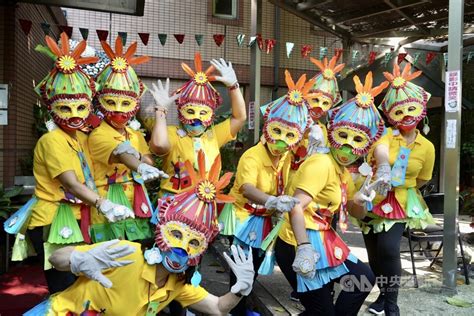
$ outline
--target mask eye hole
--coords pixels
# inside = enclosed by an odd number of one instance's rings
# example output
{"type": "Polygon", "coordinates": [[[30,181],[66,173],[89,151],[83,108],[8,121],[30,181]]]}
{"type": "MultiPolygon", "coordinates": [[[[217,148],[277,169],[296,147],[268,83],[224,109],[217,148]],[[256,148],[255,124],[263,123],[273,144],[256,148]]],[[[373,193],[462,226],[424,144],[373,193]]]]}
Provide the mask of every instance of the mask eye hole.
{"type": "Polygon", "coordinates": [[[341,138],[346,139],[348,138],[348,134],[346,132],[340,131],[339,133],[338,131],[338,136],[341,138]]]}
{"type": "Polygon", "coordinates": [[[200,242],[196,239],[193,239],[189,241],[189,244],[194,247],[196,248],[200,246],[200,242]]]}
{"type": "Polygon", "coordinates": [[[114,106],[116,105],[114,100],[109,99],[107,101],[106,99],[106,103],[109,105],[114,106]]]}
{"type": "Polygon", "coordinates": [[[69,106],[60,106],[59,108],[60,112],[65,113],[70,113],[72,112],[69,106]]]}
{"type": "Polygon", "coordinates": [[[401,110],[397,110],[396,112],[395,110],[395,115],[398,115],[396,116],[401,115],[403,114],[403,111],[401,110]]]}
{"type": "Polygon", "coordinates": [[[201,112],[200,110],[200,115],[202,115],[203,116],[208,114],[208,112],[204,110],[202,110],[201,112]]]}
{"type": "Polygon", "coordinates": [[[181,240],[182,238],[182,233],[178,230],[172,230],[171,233],[172,234],[174,238],[181,240]]]}
{"type": "Polygon", "coordinates": [[[130,105],[130,101],[123,101],[122,104],[122,106],[128,107],[130,105]]]}
{"type": "Polygon", "coordinates": [[[409,112],[412,112],[416,110],[416,107],[414,106],[410,106],[408,109],[409,112]]]}
{"type": "Polygon", "coordinates": [[[185,111],[189,114],[195,114],[195,111],[192,109],[188,109],[185,111]]]}
{"type": "Polygon", "coordinates": [[[280,135],[281,135],[282,132],[281,132],[280,128],[274,127],[272,130],[275,134],[280,135]]]}
{"type": "Polygon", "coordinates": [[[319,103],[320,102],[319,98],[315,98],[313,99],[315,103],[319,103]]]}
{"type": "Polygon", "coordinates": [[[291,139],[295,137],[295,134],[291,132],[289,134],[288,132],[286,136],[288,136],[286,137],[291,139]]]}
{"type": "Polygon", "coordinates": [[[324,101],[323,104],[325,107],[329,106],[330,105],[328,101],[324,101]]]}
{"type": "Polygon", "coordinates": [[[83,111],[87,109],[87,106],[83,104],[82,104],[78,106],[77,110],[79,111],[83,111]]]}
{"type": "Polygon", "coordinates": [[[363,137],[360,136],[356,136],[353,138],[355,142],[359,143],[363,142],[363,137]]]}

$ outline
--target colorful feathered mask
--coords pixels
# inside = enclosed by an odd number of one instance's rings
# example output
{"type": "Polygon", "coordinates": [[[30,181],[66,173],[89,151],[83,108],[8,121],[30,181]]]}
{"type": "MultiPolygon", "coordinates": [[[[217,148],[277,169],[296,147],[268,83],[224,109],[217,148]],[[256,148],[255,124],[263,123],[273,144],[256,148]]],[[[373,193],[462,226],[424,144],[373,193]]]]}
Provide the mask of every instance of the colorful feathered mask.
{"type": "Polygon", "coordinates": [[[394,126],[403,130],[409,130],[415,128],[420,121],[426,116],[426,105],[431,95],[421,87],[410,81],[421,75],[421,70],[410,74],[411,64],[406,64],[402,73],[400,73],[400,68],[397,62],[394,65],[393,74],[385,71],[384,75],[391,84],[382,102],[381,107],[389,121],[394,126]]]}
{"type": "Polygon", "coordinates": [[[48,75],[35,87],[35,91],[41,98],[49,110],[54,121],[57,125],[66,130],[77,130],[82,128],[91,112],[91,105],[92,99],[95,93],[95,86],[94,82],[79,66],[83,64],[95,63],[99,58],[93,57],[82,58],[81,55],[86,47],[86,41],[81,41],[72,52],[70,52],[69,39],[65,32],[60,35],[61,41],[61,47],[58,46],[54,39],[48,36],[45,37],[47,47],[40,45],[36,46],[36,50],[43,53],[51,58],[55,61],[54,67],[48,75]]]}
{"type": "Polygon", "coordinates": [[[334,56],[330,61],[325,57],[322,62],[311,57],[310,60],[321,71],[314,78],[315,82],[310,91],[313,95],[313,97],[309,99],[310,113],[313,120],[317,121],[326,114],[329,109],[337,105],[342,100],[337,83],[336,74],[344,68],[345,64],[341,64],[337,65],[337,56],[334,56]]]}
{"type": "Polygon", "coordinates": [[[140,106],[140,98],[146,90],[146,87],[138,77],[131,65],[143,64],[151,59],[147,56],[133,57],[137,49],[137,42],[131,44],[124,54],[123,49],[122,38],[118,35],[115,42],[115,53],[106,41],[100,41],[105,52],[110,59],[110,62],[97,77],[98,90],[97,97],[99,109],[104,115],[106,120],[113,126],[117,128],[121,128],[125,126],[130,119],[136,114],[140,106]]]}
{"type": "Polygon", "coordinates": [[[348,164],[350,160],[365,154],[369,151],[371,145],[380,138],[384,130],[384,122],[374,104],[374,98],[378,95],[388,86],[388,82],[384,82],[376,87],[372,87],[373,81],[372,74],[370,71],[366,77],[364,86],[357,75],[353,79],[355,84],[357,95],[345,103],[331,111],[328,132],[328,138],[331,145],[336,151],[339,150],[340,157],[334,157],[343,165],[348,164]],[[344,147],[345,153],[340,150],[344,147]]]}
{"type": "MultiPolygon", "coordinates": [[[[219,231],[217,217],[217,202],[224,203],[232,203],[235,199],[220,192],[229,184],[233,173],[226,173],[219,180],[219,173],[221,165],[220,155],[216,159],[206,177],[205,157],[203,151],[198,152],[198,172],[195,171],[191,162],[186,160],[185,164],[191,178],[193,186],[188,191],[160,200],[157,229],[156,230],[156,243],[162,253],[173,251],[185,256],[188,260],[181,260],[182,264],[193,266],[198,264],[202,255],[217,235],[219,231]]],[[[180,271],[178,261],[167,263],[175,266],[175,271],[180,271]]]]}

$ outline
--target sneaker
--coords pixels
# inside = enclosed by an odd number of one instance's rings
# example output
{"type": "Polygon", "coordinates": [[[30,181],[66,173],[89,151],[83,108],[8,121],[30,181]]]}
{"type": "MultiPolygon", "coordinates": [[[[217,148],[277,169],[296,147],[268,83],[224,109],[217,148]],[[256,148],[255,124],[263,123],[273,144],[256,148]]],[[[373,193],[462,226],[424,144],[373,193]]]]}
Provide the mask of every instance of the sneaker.
{"type": "Polygon", "coordinates": [[[384,314],[384,299],[379,297],[377,300],[369,305],[368,310],[369,313],[377,315],[381,315],[384,314]]]}
{"type": "Polygon", "coordinates": [[[290,300],[296,302],[300,302],[300,300],[298,296],[297,292],[292,291],[290,295],[290,300]]]}

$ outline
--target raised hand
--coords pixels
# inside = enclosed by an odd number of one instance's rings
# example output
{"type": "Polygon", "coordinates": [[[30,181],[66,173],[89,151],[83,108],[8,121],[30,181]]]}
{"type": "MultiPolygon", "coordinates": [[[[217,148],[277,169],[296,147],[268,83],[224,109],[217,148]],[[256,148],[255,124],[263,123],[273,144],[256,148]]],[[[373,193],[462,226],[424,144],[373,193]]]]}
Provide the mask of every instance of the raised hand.
{"type": "Polygon", "coordinates": [[[216,69],[220,74],[220,76],[215,76],[216,80],[220,81],[226,85],[227,87],[231,87],[237,83],[237,78],[231,62],[226,63],[226,61],[222,58],[218,59],[220,60],[214,59],[213,58],[210,62],[216,69]]]}
{"type": "Polygon", "coordinates": [[[254,273],[252,252],[250,249],[248,256],[246,256],[242,248],[239,246],[232,245],[231,248],[233,259],[231,259],[227,253],[224,253],[224,257],[228,264],[231,269],[236,276],[237,281],[231,288],[231,292],[235,294],[239,293],[245,296],[249,295],[252,290],[255,272],[254,273]]]}
{"type": "Polygon", "coordinates": [[[164,87],[161,80],[157,80],[157,85],[154,83],[152,83],[152,89],[150,88],[149,90],[153,97],[155,102],[155,109],[160,108],[166,111],[167,111],[179,96],[178,94],[171,96],[169,94],[169,85],[170,81],[167,77],[164,87]]]}

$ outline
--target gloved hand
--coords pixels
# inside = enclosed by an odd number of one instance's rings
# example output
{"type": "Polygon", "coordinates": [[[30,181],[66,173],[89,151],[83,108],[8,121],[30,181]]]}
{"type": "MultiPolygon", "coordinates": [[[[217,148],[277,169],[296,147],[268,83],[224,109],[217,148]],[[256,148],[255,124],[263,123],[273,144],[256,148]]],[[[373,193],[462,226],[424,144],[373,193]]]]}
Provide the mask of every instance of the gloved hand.
{"type": "Polygon", "coordinates": [[[386,196],[389,190],[390,192],[391,188],[391,167],[389,163],[382,163],[378,165],[377,166],[377,170],[375,175],[377,180],[378,179],[383,179],[379,183],[375,189],[380,195],[386,196]]]}
{"type": "Polygon", "coordinates": [[[327,147],[326,146],[326,140],[324,136],[324,134],[321,128],[318,124],[314,124],[310,126],[310,131],[308,137],[309,140],[307,152],[307,156],[309,156],[319,151],[318,150],[318,149],[327,147]]]}
{"type": "Polygon", "coordinates": [[[359,205],[363,205],[367,202],[371,203],[373,199],[374,199],[376,195],[375,188],[379,186],[383,179],[379,178],[373,182],[371,184],[370,182],[372,178],[372,174],[369,174],[358,192],[355,193],[353,199],[354,203],[358,204],[359,205]]]}
{"type": "Polygon", "coordinates": [[[102,274],[102,270],[110,268],[125,266],[135,262],[131,260],[125,260],[117,261],[115,260],[131,254],[135,252],[135,248],[129,245],[120,245],[113,247],[111,246],[119,244],[119,240],[113,240],[101,243],[97,246],[85,252],[80,252],[75,250],[71,253],[70,260],[70,265],[71,271],[75,274],[82,273],[90,279],[97,281],[106,288],[112,287],[112,282],[102,274]]]}
{"type": "Polygon", "coordinates": [[[297,247],[295,258],[292,267],[295,272],[306,278],[312,279],[315,275],[316,268],[316,264],[320,257],[320,254],[314,249],[312,245],[308,243],[309,244],[303,244],[297,247]]]}
{"type": "Polygon", "coordinates": [[[154,180],[160,178],[169,178],[169,176],[164,172],[160,170],[159,169],[145,163],[140,163],[136,171],[140,174],[144,181],[149,181],[154,180]]]}
{"type": "Polygon", "coordinates": [[[167,78],[164,87],[163,85],[161,81],[162,80],[157,80],[158,87],[155,83],[152,83],[152,85],[153,89],[148,88],[153,97],[155,102],[155,108],[158,107],[164,109],[166,112],[170,107],[170,106],[174,104],[175,100],[180,96],[178,94],[171,96],[169,96],[169,82],[170,82],[169,78],[167,78]]]}
{"type": "Polygon", "coordinates": [[[299,200],[293,197],[286,195],[282,195],[277,197],[273,196],[269,196],[265,204],[265,208],[269,210],[276,210],[282,212],[289,212],[293,209],[296,204],[299,204],[299,200]]]}
{"type": "Polygon", "coordinates": [[[210,62],[216,69],[220,74],[220,76],[215,76],[215,79],[222,82],[223,83],[228,87],[230,87],[237,83],[237,78],[231,62],[226,63],[226,62],[222,57],[218,60],[213,58],[210,62]]]}
{"type": "Polygon", "coordinates": [[[139,160],[140,160],[141,156],[139,152],[134,148],[132,146],[130,142],[129,141],[125,141],[121,143],[114,149],[113,154],[117,156],[118,156],[125,153],[128,154],[132,155],[139,160]]]}
{"type": "Polygon", "coordinates": [[[119,204],[114,203],[107,199],[103,199],[98,208],[101,213],[106,217],[109,222],[114,222],[118,221],[123,220],[130,217],[134,219],[134,212],[127,207],[119,204]]]}
{"type": "Polygon", "coordinates": [[[254,279],[255,271],[254,273],[252,251],[250,250],[247,258],[242,248],[239,246],[232,245],[231,249],[233,260],[232,260],[227,253],[224,253],[224,257],[230,267],[235,275],[237,280],[235,284],[231,288],[231,292],[235,294],[239,293],[245,296],[249,295],[252,290],[254,279]]]}

